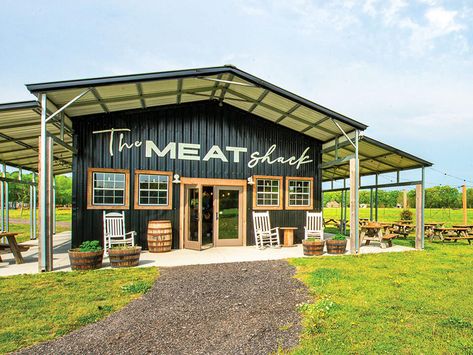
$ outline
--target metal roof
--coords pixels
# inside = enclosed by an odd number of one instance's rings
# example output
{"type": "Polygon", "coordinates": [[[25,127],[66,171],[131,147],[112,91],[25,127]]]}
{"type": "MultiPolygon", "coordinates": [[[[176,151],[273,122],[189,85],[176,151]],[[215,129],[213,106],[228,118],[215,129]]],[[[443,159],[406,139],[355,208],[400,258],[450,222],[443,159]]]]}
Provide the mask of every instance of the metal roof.
{"type": "MultiPolygon", "coordinates": [[[[432,166],[432,163],[401,150],[366,136],[361,136],[359,143],[359,156],[360,176],[364,176],[414,169],[432,166]]],[[[344,164],[323,168],[322,175],[324,181],[328,181],[346,178],[349,178],[349,170],[348,161],[344,164]]],[[[337,158],[341,159],[354,154],[354,148],[345,137],[338,142],[338,149],[337,158]]],[[[323,149],[322,162],[325,163],[332,161],[336,158],[335,153],[335,140],[324,145],[323,149]]]]}
{"type": "MultiPolygon", "coordinates": [[[[23,168],[32,171],[38,171],[38,149],[40,130],[40,104],[36,101],[25,101],[12,103],[0,104],[0,161],[10,166],[23,168]]],[[[55,174],[70,172],[72,165],[72,153],[61,146],[54,145],[54,170],[55,174]]],[[[52,134],[59,135],[61,129],[56,125],[50,125],[49,130],[52,134]]],[[[72,136],[67,129],[63,140],[70,144],[72,143],[72,136]]]]}
{"type": "Polygon", "coordinates": [[[348,133],[356,129],[363,130],[368,126],[258,78],[232,66],[216,67],[151,73],[33,84],[26,85],[29,91],[37,96],[41,93],[46,93],[48,98],[55,106],[60,107],[86,90],[91,90],[64,111],[70,117],[172,104],[208,100],[216,100],[226,103],[322,141],[327,142],[341,134],[334,120],[348,133]]]}
{"type": "MultiPolygon", "coordinates": [[[[323,162],[334,161],[334,142],[338,141],[338,159],[353,154],[353,148],[339,130],[337,124],[350,135],[355,129],[364,130],[368,126],[292,93],[249,74],[233,66],[216,67],[86,79],[54,82],[27,85],[28,90],[37,96],[42,93],[46,93],[48,98],[48,110],[55,110],[87,90],[89,91],[64,110],[66,123],[65,142],[72,145],[72,131],[70,118],[93,114],[205,100],[216,100],[236,107],[324,142],[323,162]]],[[[38,156],[38,137],[40,133],[40,105],[35,100],[15,103],[0,104],[0,160],[11,166],[21,167],[37,172],[38,156]]],[[[365,136],[359,143],[360,169],[361,175],[367,175],[433,165],[432,164],[402,151],[365,136]]],[[[72,153],[57,143],[54,147],[54,169],[57,174],[71,171],[72,153]]],[[[348,177],[348,168],[347,164],[323,168],[323,181],[348,177]]],[[[59,122],[53,122],[48,129],[52,134],[59,135],[59,122]]]]}

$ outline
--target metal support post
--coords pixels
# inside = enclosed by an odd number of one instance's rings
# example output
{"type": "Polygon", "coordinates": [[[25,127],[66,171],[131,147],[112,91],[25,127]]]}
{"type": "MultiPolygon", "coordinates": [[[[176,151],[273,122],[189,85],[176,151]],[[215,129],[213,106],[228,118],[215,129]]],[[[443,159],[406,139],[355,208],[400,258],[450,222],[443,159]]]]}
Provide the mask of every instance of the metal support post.
{"type": "Polygon", "coordinates": [[[41,123],[40,146],[40,157],[39,180],[39,196],[40,218],[40,229],[39,238],[40,256],[38,259],[39,263],[38,267],[40,272],[48,271],[48,267],[47,262],[48,258],[47,251],[49,230],[48,232],[47,203],[48,198],[47,185],[48,180],[47,177],[47,161],[48,159],[47,152],[47,97],[44,93],[41,96],[41,123]]]}
{"type": "Polygon", "coordinates": [[[372,220],[373,222],[373,188],[371,188],[370,191],[370,218],[369,216],[371,222],[372,220]]]}
{"type": "Polygon", "coordinates": [[[376,174],[375,177],[375,186],[376,184],[375,193],[375,221],[378,221],[378,205],[379,201],[378,194],[378,180],[379,174],[376,174]]]}
{"type": "MultiPolygon", "coordinates": [[[[5,221],[4,230],[8,232],[9,230],[9,184],[6,180],[5,182],[5,189],[4,187],[5,195],[5,221]]],[[[3,163],[3,174],[6,178],[6,165],[7,164],[3,163]]]]}
{"type": "MultiPolygon", "coordinates": [[[[32,202],[33,202],[32,207],[32,212],[33,220],[32,219],[33,234],[32,232],[33,239],[37,239],[37,189],[36,184],[32,186],[33,195],[32,202]]],[[[33,175],[32,180],[34,182],[37,182],[36,175],[33,171],[33,175]]]]}
{"type": "Polygon", "coordinates": [[[352,224],[354,225],[355,231],[354,235],[355,237],[355,245],[356,253],[359,253],[360,246],[359,233],[359,132],[357,129],[355,132],[355,180],[354,185],[355,189],[354,193],[355,201],[354,200],[355,206],[355,212],[354,214],[355,220],[352,224]]]}
{"type": "Polygon", "coordinates": [[[53,235],[56,234],[56,182],[55,177],[54,175],[52,179],[53,187],[52,208],[53,224],[52,226],[53,230],[53,235]]]}

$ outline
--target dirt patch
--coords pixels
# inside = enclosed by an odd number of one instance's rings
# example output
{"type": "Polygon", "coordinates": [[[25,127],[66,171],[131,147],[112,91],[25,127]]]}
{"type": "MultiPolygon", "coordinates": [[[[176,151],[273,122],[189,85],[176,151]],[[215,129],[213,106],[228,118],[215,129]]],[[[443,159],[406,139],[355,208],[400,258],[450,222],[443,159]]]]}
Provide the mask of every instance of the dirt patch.
{"type": "Polygon", "coordinates": [[[161,275],[150,292],[142,298],[131,303],[121,311],[113,314],[105,320],[92,324],[59,339],[24,350],[23,353],[43,353],[66,354],[78,353],[109,354],[127,353],[132,354],[152,353],[167,354],[263,354],[276,351],[280,347],[285,349],[298,345],[300,326],[300,317],[296,309],[296,305],[307,300],[308,296],[305,286],[293,277],[295,270],[284,261],[263,261],[255,262],[191,266],[160,269],[161,275]]]}

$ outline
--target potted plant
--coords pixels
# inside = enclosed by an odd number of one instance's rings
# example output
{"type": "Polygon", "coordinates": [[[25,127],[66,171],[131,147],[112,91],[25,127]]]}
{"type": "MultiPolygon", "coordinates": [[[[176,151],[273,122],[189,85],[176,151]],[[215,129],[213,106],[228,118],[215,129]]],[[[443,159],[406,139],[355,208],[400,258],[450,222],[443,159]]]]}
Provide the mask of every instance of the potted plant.
{"type": "Polygon", "coordinates": [[[74,270],[91,270],[101,268],[102,264],[103,256],[103,250],[98,240],[94,240],[92,241],[84,241],[78,248],[70,249],[68,252],[70,261],[71,269],[74,270]]]}
{"type": "Polygon", "coordinates": [[[313,237],[309,237],[309,238],[303,240],[303,249],[304,255],[309,256],[313,256],[322,255],[323,253],[325,242],[324,240],[318,239],[313,237]]]}
{"type": "Polygon", "coordinates": [[[340,234],[336,234],[332,239],[326,241],[327,247],[327,253],[332,254],[344,254],[346,251],[347,240],[345,235],[340,234]]]}
{"type": "Polygon", "coordinates": [[[132,246],[124,245],[122,246],[114,246],[108,249],[108,253],[110,262],[112,268],[131,267],[138,266],[139,262],[140,254],[142,249],[141,246],[132,246]]]}

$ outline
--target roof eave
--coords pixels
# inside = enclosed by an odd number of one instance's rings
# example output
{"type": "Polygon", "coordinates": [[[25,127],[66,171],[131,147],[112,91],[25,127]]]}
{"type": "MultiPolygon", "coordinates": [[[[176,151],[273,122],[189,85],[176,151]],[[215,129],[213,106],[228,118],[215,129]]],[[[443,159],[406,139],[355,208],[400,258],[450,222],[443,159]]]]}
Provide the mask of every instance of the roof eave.
{"type": "Polygon", "coordinates": [[[272,91],[285,98],[296,102],[302,105],[320,112],[328,116],[353,127],[360,130],[365,130],[368,126],[357,121],[304,98],[254,76],[231,65],[212,67],[171,71],[106,77],[44,83],[30,84],[26,84],[27,89],[36,96],[42,92],[64,89],[83,88],[93,87],[114,84],[120,84],[171,79],[177,79],[230,73],[256,85],[272,91]]]}

